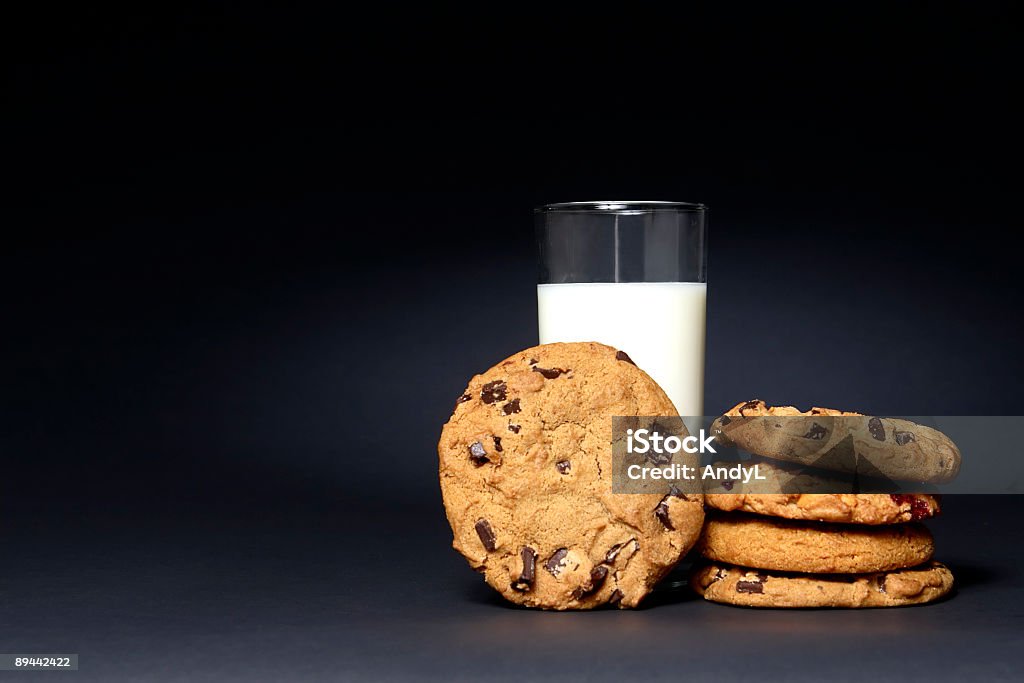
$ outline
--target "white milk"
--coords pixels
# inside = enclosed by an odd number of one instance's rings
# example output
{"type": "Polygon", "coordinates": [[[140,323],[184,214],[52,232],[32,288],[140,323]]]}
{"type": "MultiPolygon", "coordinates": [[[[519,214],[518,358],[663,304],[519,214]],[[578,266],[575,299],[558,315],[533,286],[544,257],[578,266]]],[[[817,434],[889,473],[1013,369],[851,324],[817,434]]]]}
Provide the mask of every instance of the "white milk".
{"type": "Polygon", "coordinates": [[[583,341],[597,341],[625,351],[635,363],[658,382],[676,406],[679,416],[703,416],[703,389],[705,342],[706,283],[583,283],[579,284],[538,284],[538,299],[540,343],[583,341]]]}

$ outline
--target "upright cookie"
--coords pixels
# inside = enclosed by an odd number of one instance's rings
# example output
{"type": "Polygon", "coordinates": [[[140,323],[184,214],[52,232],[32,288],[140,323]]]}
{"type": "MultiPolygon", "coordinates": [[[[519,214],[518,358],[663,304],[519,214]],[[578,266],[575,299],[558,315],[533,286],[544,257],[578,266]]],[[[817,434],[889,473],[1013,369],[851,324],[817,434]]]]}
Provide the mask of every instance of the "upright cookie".
{"type": "Polygon", "coordinates": [[[938,430],[904,420],[866,416],[856,413],[816,407],[804,412],[790,406],[769,407],[762,400],[739,403],[712,424],[711,431],[722,443],[732,445],[761,456],[837,471],[904,481],[946,483],[957,476],[961,464],[961,455],[955,444],[938,430]]]}
{"type": "Polygon", "coordinates": [[[697,548],[706,559],[760,569],[812,573],[868,573],[915,566],[931,559],[934,549],[933,539],[927,528],[919,524],[906,524],[883,526],[858,526],[796,521],[732,513],[709,517],[697,548]]]}
{"type": "Polygon", "coordinates": [[[612,494],[612,416],[674,415],[674,406],[659,386],[622,352],[595,342],[541,345],[516,354],[471,380],[444,429],[438,446],[440,481],[445,507],[454,535],[453,545],[496,591],[512,602],[549,609],[586,609],[609,603],[633,608],[697,541],[703,520],[703,497],[700,493],[648,494],[612,494]]]}
{"type": "Polygon", "coordinates": [[[943,564],[932,562],[921,566],[881,573],[841,575],[814,575],[781,573],[715,564],[698,567],[691,576],[690,586],[707,600],[734,605],[775,608],[853,608],[902,606],[928,603],[943,597],[951,591],[954,581],[952,573],[943,564]]]}

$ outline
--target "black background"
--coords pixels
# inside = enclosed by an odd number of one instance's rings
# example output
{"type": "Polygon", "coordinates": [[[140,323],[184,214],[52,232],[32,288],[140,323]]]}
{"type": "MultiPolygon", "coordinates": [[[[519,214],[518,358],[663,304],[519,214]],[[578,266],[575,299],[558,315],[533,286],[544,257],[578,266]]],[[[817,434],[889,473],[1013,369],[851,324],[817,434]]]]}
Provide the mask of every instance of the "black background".
{"type": "Polygon", "coordinates": [[[947,676],[975,666],[994,677],[1020,665],[1021,595],[1012,585],[1017,561],[990,554],[1007,533],[992,508],[1013,516],[1017,499],[955,499],[936,526],[940,556],[961,560],[962,592],[950,602],[918,611],[780,614],[715,608],[668,589],[642,613],[550,616],[503,609],[450,548],[436,483],[435,439],[469,377],[536,340],[532,207],[545,202],[587,199],[674,199],[711,205],[706,411],[713,414],[747,398],[902,415],[1015,414],[1022,374],[1019,258],[1012,244],[1019,231],[1019,19],[1011,3],[751,6],[727,3],[668,14],[650,8],[555,16],[550,9],[274,9],[242,4],[175,10],[48,8],[12,17],[4,112],[8,171],[0,276],[5,280],[1,502],[7,547],[0,652],[80,651],[83,679],[323,678],[681,675],[897,676],[902,638],[947,676]],[[853,650],[819,650],[802,669],[773,668],[768,654],[831,630],[844,648],[872,647],[878,664],[841,669],[853,650]],[[937,618],[989,623],[998,604],[1002,621],[985,629],[934,625],[937,618]],[[726,645],[751,641],[783,636],[743,652],[726,645]],[[954,647],[969,630],[986,645],[954,647]]]}

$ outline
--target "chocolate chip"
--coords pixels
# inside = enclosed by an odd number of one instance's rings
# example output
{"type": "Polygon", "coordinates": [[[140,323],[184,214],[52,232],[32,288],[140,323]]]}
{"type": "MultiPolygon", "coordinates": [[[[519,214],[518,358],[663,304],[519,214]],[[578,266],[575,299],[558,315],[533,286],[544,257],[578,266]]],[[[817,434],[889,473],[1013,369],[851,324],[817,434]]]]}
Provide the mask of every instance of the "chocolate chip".
{"type": "Polygon", "coordinates": [[[558,576],[565,565],[565,558],[568,552],[566,548],[560,548],[543,564],[544,568],[555,577],[558,576]]]}
{"type": "Polygon", "coordinates": [[[669,489],[668,496],[671,497],[679,498],[686,501],[690,501],[691,497],[687,494],[682,492],[675,484],[672,484],[669,489]]]}
{"type": "Polygon", "coordinates": [[[669,515],[669,507],[668,502],[670,498],[678,498],[687,501],[691,500],[690,496],[682,492],[675,484],[670,486],[669,491],[662,499],[656,507],[654,512],[657,517],[668,530],[675,530],[669,515]]]}
{"type": "Polygon", "coordinates": [[[894,430],[894,435],[896,443],[901,446],[905,445],[908,443],[915,442],[917,437],[911,432],[894,430]]]}
{"type": "Polygon", "coordinates": [[[513,432],[514,433],[518,433],[520,432],[521,426],[516,424],[509,424],[508,427],[509,431],[513,432]]]}
{"type": "MultiPolygon", "coordinates": [[[[613,565],[618,556],[627,543],[614,544],[606,553],[603,564],[613,565]]],[[[639,542],[634,538],[627,542],[628,543],[632,543],[634,552],[639,551],[639,542]]]]}
{"type": "Polygon", "coordinates": [[[656,516],[667,530],[675,530],[669,515],[668,496],[664,497],[656,507],[654,512],[656,516]]]}
{"type": "Polygon", "coordinates": [[[877,577],[877,588],[879,593],[886,594],[886,584],[887,574],[882,574],[877,577]]]}
{"type": "Polygon", "coordinates": [[[535,576],[535,568],[537,556],[536,552],[528,546],[524,546],[521,551],[521,557],[523,568],[519,578],[511,584],[511,588],[519,592],[524,592],[531,589],[533,585],[535,576]]]}
{"type": "Polygon", "coordinates": [[[743,404],[739,409],[742,416],[744,410],[753,409],[759,407],[760,401],[758,400],[752,400],[743,404]]]}
{"type": "Polygon", "coordinates": [[[627,362],[635,366],[635,362],[623,351],[617,351],[615,356],[616,360],[627,362]]]}
{"type": "Polygon", "coordinates": [[[456,402],[456,406],[460,404],[468,401],[471,400],[471,396],[467,393],[465,393],[459,397],[456,402]]]}
{"type": "Polygon", "coordinates": [[[490,461],[486,454],[486,450],[481,442],[474,442],[469,447],[470,458],[475,466],[479,467],[490,461]]]}
{"type": "Polygon", "coordinates": [[[624,595],[620,589],[614,589],[609,598],[609,604],[615,605],[619,603],[624,597],[624,595]]]}
{"type": "Polygon", "coordinates": [[[609,565],[613,564],[616,558],[620,552],[622,548],[623,544],[615,544],[608,550],[606,554],[604,559],[604,563],[609,565]]]}
{"type": "Polygon", "coordinates": [[[721,483],[722,488],[728,491],[732,491],[734,484],[734,480],[723,480],[721,483]]]}
{"type": "Polygon", "coordinates": [[[556,468],[560,474],[567,474],[571,469],[571,465],[570,461],[564,460],[556,463],[556,468]]]}
{"type": "Polygon", "coordinates": [[[496,538],[490,525],[486,519],[480,518],[475,524],[475,529],[485,549],[489,551],[494,551],[496,548],[496,538]]]}
{"type": "Polygon", "coordinates": [[[561,375],[567,373],[567,370],[559,368],[542,368],[538,366],[533,366],[533,371],[540,373],[545,379],[555,379],[561,375]]]}
{"type": "Polygon", "coordinates": [[[502,413],[505,415],[509,415],[521,412],[520,403],[520,399],[516,398],[502,406],[502,413]]]}
{"type": "Polygon", "coordinates": [[[573,593],[573,597],[578,600],[599,590],[607,578],[609,571],[607,567],[603,565],[599,565],[591,571],[589,585],[585,587],[579,587],[573,593]]]}
{"type": "Polygon", "coordinates": [[[491,436],[494,443],[495,449],[498,452],[502,452],[503,450],[501,443],[501,438],[496,436],[491,436]]]}
{"type": "Polygon", "coordinates": [[[751,577],[746,575],[743,580],[738,581],[736,585],[736,592],[741,593],[750,593],[763,594],[764,590],[764,584],[768,578],[764,575],[759,573],[751,577]]]}
{"type": "Polygon", "coordinates": [[[528,361],[530,365],[535,365],[540,361],[536,360],[538,359],[532,358],[528,361]]]}
{"type": "Polygon", "coordinates": [[[603,565],[599,565],[593,569],[591,573],[591,587],[590,592],[593,592],[599,589],[603,584],[607,578],[609,571],[608,567],[603,565]]]}
{"type": "Polygon", "coordinates": [[[724,426],[730,424],[732,420],[732,418],[731,417],[727,415],[723,415],[720,419],[720,425],[724,426]]]}
{"type": "Polygon", "coordinates": [[[828,430],[820,424],[813,422],[810,428],[803,438],[814,440],[823,440],[828,433],[828,430]]]}
{"type": "Polygon", "coordinates": [[[486,405],[505,400],[507,395],[507,384],[502,380],[495,380],[484,385],[481,390],[481,399],[486,405]]]}
{"type": "Polygon", "coordinates": [[[880,418],[874,417],[868,421],[868,429],[871,436],[876,440],[881,441],[885,441],[885,430],[880,418]]]}

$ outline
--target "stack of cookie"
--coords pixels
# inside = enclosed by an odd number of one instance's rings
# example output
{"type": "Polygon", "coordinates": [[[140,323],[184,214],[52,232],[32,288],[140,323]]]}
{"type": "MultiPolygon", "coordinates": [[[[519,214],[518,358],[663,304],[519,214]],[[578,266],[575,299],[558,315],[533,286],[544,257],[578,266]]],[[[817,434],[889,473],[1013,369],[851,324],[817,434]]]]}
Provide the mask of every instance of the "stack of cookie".
{"type": "MultiPolygon", "coordinates": [[[[728,481],[718,481],[706,494],[706,504],[716,512],[709,516],[696,549],[710,562],[695,569],[690,586],[707,600],[734,605],[765,607],[882,607],[921,604],[939,599],[951,591],[954,577],[944,565],[932,561],[934,542],[929,530],[919,522],[940,513],[938,498],[927,494],[844,493],[819,479],[818,488],[832,493],[807,493],[804,487],[797,493],[748,492],[728,481]]],[[[959,453],[949,440],[933,430],[910,423],[858,416],[878,450],[889,440],[897,449],[915,442],[915,465],[938,474],[926,474],[932,482],[949,480],[959,468],[959,453]],[[933,442],[942,448],[920,448],[933,442]]],[[[758,400],[737,405],[716,423],[717,429],[736,417],[823,416],[811,424],[802,423],[798,439],[827,441],[834,427],[824,417],[858,415],[817,408],[804,413],[788,407],[771,408],[758,400]]],[[[784,440],[771,432],[797,429],[792,422],[774,419],[751,430],[742,448],[756,454],[803,463],[801,445],[780,446],[784,440]]],[[[906,458],[888,452],[886,458],[875,460],[883,474],[907,471],[906,458]]],[[[806,471],[797,471],[763,461],[761,467],[776,484],[782,477],[807,477],[806,471]]],[[[828,462],[837,470],[843,469],[841,457],[828,462]]],[[[735,442],[735,432],[725,439],[735,442]]]]}

